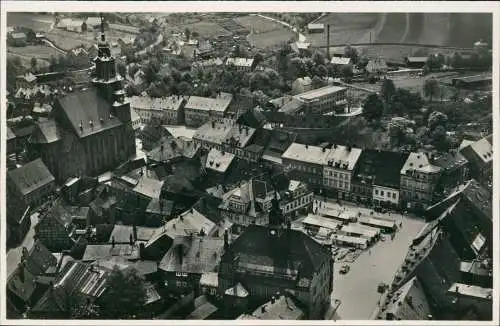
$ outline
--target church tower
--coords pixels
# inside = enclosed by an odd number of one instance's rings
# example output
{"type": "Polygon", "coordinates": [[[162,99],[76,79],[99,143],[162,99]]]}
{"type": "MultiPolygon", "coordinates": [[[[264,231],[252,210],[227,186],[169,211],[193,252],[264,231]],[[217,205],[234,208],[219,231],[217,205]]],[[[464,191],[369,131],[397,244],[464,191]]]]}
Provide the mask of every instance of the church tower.
{"type": "Polygon", "coordinates": [[[122,89],[122,82],[123,78],[117,72],[115,59],[111,54],[110,46],[106,39],[104,31],[104,19],[101,14],[101,32],[100,39],[98,43],[98,52],[97,56],[94,60],[95,64],[95,76],[92,81],[93,85],[99,90],[102,96],[112,103],[118,99],[116,92],[122,89]]]}

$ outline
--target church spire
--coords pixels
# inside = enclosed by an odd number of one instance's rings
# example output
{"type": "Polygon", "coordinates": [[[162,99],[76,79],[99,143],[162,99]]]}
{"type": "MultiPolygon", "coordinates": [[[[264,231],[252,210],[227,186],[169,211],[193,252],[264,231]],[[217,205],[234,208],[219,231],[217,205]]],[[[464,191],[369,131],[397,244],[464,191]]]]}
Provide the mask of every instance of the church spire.
{"type": "Polygon", "coordinates": [[[111,52],[109,44],[106,42],[106,38],[104,30],[104,23],[105,25],[103,13],[100,14],[101,22],[101,35],[100,40],[98,44],[98,57],[104,58],[108,58],[111,57],[111,52]]]}

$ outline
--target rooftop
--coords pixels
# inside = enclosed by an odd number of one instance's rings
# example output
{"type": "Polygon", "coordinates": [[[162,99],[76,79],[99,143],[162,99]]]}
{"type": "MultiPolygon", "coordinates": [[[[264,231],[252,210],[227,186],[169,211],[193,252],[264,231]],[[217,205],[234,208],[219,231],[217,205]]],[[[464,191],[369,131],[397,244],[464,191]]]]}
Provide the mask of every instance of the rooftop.
{"type": "Polygon", "coordinates": [[[166,111],[164,110],[173,111],[178,111],[182,106],[185,100],[185,98],[181,96],[174,96],[158,98],[154,98],[147,96],[133,96],[127,99],[130,103],[131,108],[135,109],[146,110],[153,110],[166,111]]]}
{"type": "MultiPolygon", "coordinates": [[[[115,224],[112,232],[109,238],[108,243],[112,243],[114,239],[115,243],[128,243],[130,240],[130,236],[133,235],[133,226],[125,225],[121,225],[115,224]]],[[[137,239],[134,240],[146,242],[150,240],[153,236],[155,234],[156,228],[144,227],[140,226],[136,226],[137,239]]]]}
{"type": "Polygon", "coordinates": [[[493,161],[493,145],[485,137],[467,146],[461,150],[461,154],[463,154],[466,158],[471,159],[469,152],[472,151],[475,155],[477,157],[484,163],[488,163],[493,161]]]}
{"type": "Polygon", "coordinates": [[[320,165],[326,165],[330,154],[330,150],[324,149],[318,146],[314,146],[296,143],[294,141],[282,155],[281,158],[286,159],[305,162],[320,165]]]}
{"type": "Polygon", "coordinates": [[[414,170],[419,171],[426,173],[432,173],[439,172],[439,168],[431,165],[429,159],[425,153],[420,153],[412,152],[408,157],[400,172],[403,176],[408,171],[414,170]]]}
{"type": "Polygon", "coordinates": [[[128,244],[115,244],[114,246],[111,244],[91,244],[87,245],[82,259],[83,262],[88,261],[103,260],[108,259],[114,256],[121,256],[127,259],[132,260],[136,260],[140,258],[139,252],[139,248],[136,244],[132,245],[128,244]]]}
{"type": "Polygon", "coordinates": [[[206,236],[187,236],[180,236],[175,238],[173,244],[160,262],[160,269],[166,272],[181,272],[201,274],[209,272],[216,272],[223,252],[224,239],[218,238],[214,238],[206,236]]]}
{"type": "Polygon", "coordinates": [[[426,63],[428,59],[427,57],[407,57],[407,61],[411,63],[426,63]]]}
{"type": "Polygon", "coordinates": [[[206,111],[211,111],[226,112],[232,100],[232,94],[226,93],[222,93],[215,98],[191,96],[187,102],[185,106],[186,109],[206,111]]]}
{"type": "Polygon", "coordinates": [[[330,218],[323,217],[318,215],[315,215],[310,213],[302,222],[303,224],[312,225],[320,227],[323,227],[332,230],[336,230],[340,228],[341,224],[330,218]]]}
{"type": "Polygon", "coordinates": [[[295,300],[288,296],[282,295],[277,298],[274,298],[270,301],[257,308],[252,314],[252,316],[262,320],[300,320],[305,318],[305,314],[303,310],[296,304],[295,300]]]}
{"type": "Polygon", "coordinates": [[[200,146],[189,140],[182,138],[177,138],[170,137],[162,139],[160,144],[147,153],[148,160],[152,160],[158,162],[164,162],[172,160],[179,158],[185,158],[190,159],[194,158],[199,151],[200,150],[200,146]]]}
{"type": "Polygon", "coordinates": [[[295,96],[296,98],[307,101],[315,100],[315,99],[335,93],[342,91],[346,89],[345,87],[334,86],[332,85],[333,86],[328,86],[312,90],[296,95],[295,96]]]}
{"type": "Polygon", "coordinates": [[[233,126],[233,123],[229,121],[224,120],[222,121],[214,121],[208,122],[199,127],[193,136],[193,139],[197,140],[208,141],[216,144],[220,144],[224,143],[230,131],[233,126]]]}
{"type": "Polygon", "coordinates": [[[50,172],[41,159],[37,159],[32,161],[21,167],[7,172],[8,178],[15,186],[18,190],[23,196],[28,194],[39,188],[48,184],[54,182],[55,178],[50,172]]]}
{"type": "Polygon", "coordinates": [[[337,57],[332,57],[331,62],[329,63],[336,65],[347,65],[351,63],[351,58],[337,57]]]}
{"type": "Polygon", "coordinates": [[[311,23],[307,25],[307,28],[310,29],[324,29],[324,24],[318,23],[311,23]]]}
{"type": "Polygon", "coordinates": [[[250,67],[253,65],[254,59],[250,58],[244,58],[238,57],[236,58],[228,58],[226,61],[226,65],[234,65],[240,67],[250,67]]]}
{"type": "Polygon", "coordinates": [[[331,162],[332,166],[335,166],[336,163],[339,163],[342,167],[342,165],[347,164],[347,170],[351,171],[355,166],[361,154],[362,150],[358,148],[350,148],[346,146],[338,145],[334,145],[331,149],[326,151],[330,153],[327,157],[327,163],[331,162]]]}
{"type": "Polygon", "coordinates": [[[409,155],[401,152],[382,151],[369,149],[364,149],[361,154],[358,160],[358,166],[354,174],[356,178],[363,179],[368,178],[375,184],[380,186],[397,187],[399,188],[400,184],[400,172],[406,161],[409,155]]]}
{"type": "Polygon", "coordinates": [[[150,178],[146,176],[143,176],[139,181],[139,183],[135,186],[134,191],[139,193],[147,197],[152,198],[159,198],[160,196],[163,185],[164,182],[159,180],[150,178]]]}
{"type": "Polygon", "coordinates": [[[116,127],[122,124],[118,118],[112,115],[111,104],[99,95],[97,88],[90,88],[86,90],[78,90],[68,94],[61,98],[57,99],[65,115],[73,128],[75,134],[82,138],[102,131],[116,127]]]}
{"type": "Polygon", "coordinates": [[[488,300],[492,300],[493,290],[490,288],[485,288],[478,286],[459,283],[453,283],[451,287],[449,288],[448,293],[450,294],[454,293],[459,295],[479,298],[488,300]]]}
{"type": "Polygon", "coordinates": [[[393,314],[393,319],[410,320],[424,320],[428,318],[428,316],[432,314],[431,309],[426,296],[420,283],[417,277],[413,277],[398,289],[389,295],[390,301],[385,308],[385,314],[393,314]]]}
{"type": "Polygon", "coordinates": [[[226,153],[215,149],[211,149],[207,156],[206,165],[205,163],[205,168],[213,170],[222,173],[226,172],[229,167],[234,159],[235,155],[230,153],[226,153]]]}
{"type": "Polygon", "coordinates": [[[61,140],[62,136],[61,131],[57,124],[55,120],[51,119],[48,119],[43,121],[39,121],[36,125],[34,131],[31,136],[30,141],[32,143],[38,143],[36,144],[45,143],[52,143],[61,140]]]}

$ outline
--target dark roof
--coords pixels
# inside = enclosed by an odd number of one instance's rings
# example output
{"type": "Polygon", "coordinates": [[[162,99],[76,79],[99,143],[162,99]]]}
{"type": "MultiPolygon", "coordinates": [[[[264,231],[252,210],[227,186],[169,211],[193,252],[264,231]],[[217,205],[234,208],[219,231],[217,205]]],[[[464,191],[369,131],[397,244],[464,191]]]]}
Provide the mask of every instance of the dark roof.
{"type": "Polygon", "coordinates": [[[175,238],[171,247],[160,262],[160,269],[167,272],[182,272],[202,274],[208,272],[215,272],[218,266],[223,252],[224,239],[204,236],[180,236],[175,238]]]}
{"type": "Polygon", "coordinates": [[[53,204],[49,210],[42,216],[40,220],[51,219],[57,222],[65,228],[70,232],[73,227],[73,218],[82,218],[86,219],[89,213],[89,207],[79,207],[66,205],[61,199],[57,199],[53,204]]]}
{"type": "Polygon", "coordinates": [[[382,186],[395,187],[399,188],[400,184],[400,172],[406,161],[409,155],[409,154],[398,152],[382,151],[368,149],[363,150],[358,160],[358,166],[354,174],[356,178],[368,177],[372,177],[374,181],[374,184],[382,186]]]}
{"type": "Polygon", "coordinates": [[[315,241],[309,236],[300,231],[294,230],[284,230],[282,237],[275,237],[270,235],[270,231],[268,227],[251,224],[241,234],[230,246],[229,251],[231,255],[224,254],[222,261],[232,260],[231,256],[239,256],[239,263],[244,265],[249,263],[272,267],[275,271],[276,268],[288,269],[292,266],[298,269],[299,275],[303,277],[311,277],[320,267],[324,263],[331,260],[331,253],[324,247],[315,241]]]}
{"type": "Polygon", "coordinates": [[[36,159],[19,168],[12,170],[8,171],[8,177],[11,182],[15,185],[22,195],[26,195],[39,188],[51,182],[54,182],[55,178],[50,172],[41,159],[36,159]]]}
{"type": "Polygon", "coordinates": [[[185,158],[191,159],[200,151],[200,146],[191,141],[178,138],[168,137],[170,138],[163,138],[160,143],[147,154],[148,160],[152,160],[158,162],[163,162],[175,159],[184,157],[185,158]]]}
{"type": "Polygon", "coordinates": [[[23,201],[17,202],[13,202],[8,200],[6,201],[7,211],[7,217],[9,226],[11,222],[16,223],[20,223],[23,218],[30,218],[30,207],[26,205],[23,201]]]}
{"type": "Polygon", "coordinates": [[[453,78],[453,82],[458,81],[465,83],[471,83],[487,81],[491,81],[492,79],[492,75],[490,74],[479,74],[481,75],[468,76],[453,78]]]}
{"type": "Polygon", "coordinates": [[[409,320],[423,320],[427,319],[428,315],[432,315],[432,311],[424,290],[417,277],[414,277],[399,288],[395,290],[388,296],[391,300],[387,306],[383,314],[392,313],[394,319],[409,320]]]}
{"type": "Polygon", "coordinates": [[[174,203],[173,201],[154,198],[150,201],[150,202],[146,210],[147,213],[154,214],[162,215],[167,217],[171,215],[173,209],[174,203]],[[161,200],[163,206],[159,205],[161,200]]]}
{"type": "Polygon", "coordinates": [[[61,131],[56,122],[50,118],[46,120],[38,123],[35,128],[33,134],[31,135],[30,142],[35,143],[50,143],[55,142],[62,139],[61,131]]]}
{"type": "Polygon", "coordinates": [[[29,126],[18,128],[13,127],[12,130],[17,138],[21,138],[30,136],[33,132],[35,126],[33,125],[29,125],[29,126]]]}
{"type": "Polygon", "coordinates": [[[240,124],[248,126],[256,129],[261,127],[265,124],[266,120],[266,118],[262,113],[261,111],[255,108],[248,110],[238,118],[237,123],[240,124]]]}
{"type": "Polygon", "coordinates": [[[82,138],[105,130],[113,128],[122,124],[120,120],[112,114],[112,108],[111,104],[98,94],[98,90],[95,88],[90,88],[86,90],[80,90],[70,93],[63,97],[58,99],[58,102],[71,125],[75,134],[82,138]],[[81,122],[82,124],[82,129],[79,128],[81,122]]]}
{"type": "Polygon", "coordinates": [[[7,128],[7,141],[9,141],[15,138],[16,138],[16,136],[12,130],[8,127],[7,128]]]}
{"type": "Polygon", "coordinates": [[[458,166],[463,166],[461,165],[467,164],[467,161],[463,155],[458,152],[456,153],[443,153],[436,157],[432,160],[432,164],[442,168],[445,169],[452,169],[458,166]]]}

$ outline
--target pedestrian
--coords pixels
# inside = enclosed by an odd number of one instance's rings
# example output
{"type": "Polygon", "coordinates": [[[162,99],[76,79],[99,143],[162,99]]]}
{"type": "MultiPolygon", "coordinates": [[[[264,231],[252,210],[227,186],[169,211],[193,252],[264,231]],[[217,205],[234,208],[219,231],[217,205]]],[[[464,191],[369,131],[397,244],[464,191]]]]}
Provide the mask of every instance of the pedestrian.
{"type": "Polygon", "coordinates": [[[401,230],[402,226],[402,222],[400,222],[399,227],[401,230]]]}

